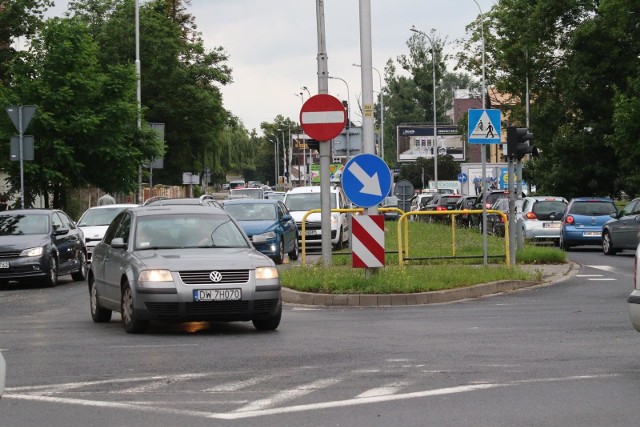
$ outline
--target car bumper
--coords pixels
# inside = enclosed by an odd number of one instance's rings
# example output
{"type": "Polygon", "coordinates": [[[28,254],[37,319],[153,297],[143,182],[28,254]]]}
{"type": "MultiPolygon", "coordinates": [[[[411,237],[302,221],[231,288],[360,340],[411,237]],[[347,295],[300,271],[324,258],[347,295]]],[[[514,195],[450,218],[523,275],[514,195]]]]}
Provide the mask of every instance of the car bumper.
{"type": "Polygon", "coordinates": [[[255,285],[251,282],[243,284],[199,285],[188,285],[180,284],[175,287],[172,281],[162,287],[136,283],[135,288],[134,302],[137,316],[142,320],[177,321],[245,321],[270,317],[276,314],[281,304],[281,287],[278,279],[261,280],[255,285]],[[193,290],[215,290],[218,289],[241,289],[241,299],[228,301],[196,301],[193,290]]]}
{"type": "Polygon", "coordinates": [[[562,232],[562,236],[564,240],[567,244],[574,245],[601,245],[601,227],[583,227],[581,228],[567,228],[562,232]],[[587,233],[591,233],[591,235],[585,234],[587,233]]]}
{"type": "Polygon", "coordinates": [[[631,323],[633,327],[636,331],[640,332],[640,290],[634,290],[629,297],[627,301],[628,303],[629,315],[631,323]]]}
{"type": "Polygon", "coordinates": [[[35,279],[47,277],[49,273],[49,256],[41,256],[39,257],[24,257],[6,258],[2,259],[2,262],[8,262],[8,268],[0,268],[0,281],[6,281],[35,279]]]}
{"type": "Polygon", "coordinates": [[[552,228],[540,226],[528,228],[525,223],[525,238],[531,240],[548,240],[552,239],[555,240],[559,240],[560,236],[561,228],[552,228]]]}
{"type": "Polygon", "coordinates": [[[273,258],[277,256],[279,252],[279,241],[272,241],[257,243],[253,243],[255,249],[263,254],[273,258]]]}

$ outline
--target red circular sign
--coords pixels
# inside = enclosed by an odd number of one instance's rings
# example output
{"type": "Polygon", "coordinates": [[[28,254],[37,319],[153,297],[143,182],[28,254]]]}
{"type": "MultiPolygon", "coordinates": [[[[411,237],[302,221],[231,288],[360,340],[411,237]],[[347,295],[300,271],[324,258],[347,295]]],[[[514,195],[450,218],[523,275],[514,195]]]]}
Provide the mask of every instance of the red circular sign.
{"type": "Polygon", "coordinates": [[[324,94],[318,94],[308,99],[301,108],[300,117],[300,121],[303,131],[312,138],[321,141],[327,141],[339,136],[345,126],[347,119],[346,111],[340,100],[330,95],[324,94]]]}

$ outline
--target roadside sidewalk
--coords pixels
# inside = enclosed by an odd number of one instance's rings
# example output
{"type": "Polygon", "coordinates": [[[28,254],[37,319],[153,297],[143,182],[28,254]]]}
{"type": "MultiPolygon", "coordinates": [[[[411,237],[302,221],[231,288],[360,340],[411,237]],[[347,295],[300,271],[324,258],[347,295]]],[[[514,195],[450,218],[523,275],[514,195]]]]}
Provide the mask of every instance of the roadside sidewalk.
{"type": "Polygon", "coordinates": [[[571,277],[579,271],[579,265],[575,263],[568,263],[564,264],[528,265],[520,265],[525,269],[538,274],[540,280],[534,281],[503,281],[493,282],[462,288],[448,290],[408,294],[387,294],[383,295],[363,294],[321,294],[300,292],[287,288],[282,288],[282,296],[285,303],[322,306],[356,306],[360,307],[418,305],[437,303],[443,303],[507,292],[529,287],[558,283],[571,277]]]}

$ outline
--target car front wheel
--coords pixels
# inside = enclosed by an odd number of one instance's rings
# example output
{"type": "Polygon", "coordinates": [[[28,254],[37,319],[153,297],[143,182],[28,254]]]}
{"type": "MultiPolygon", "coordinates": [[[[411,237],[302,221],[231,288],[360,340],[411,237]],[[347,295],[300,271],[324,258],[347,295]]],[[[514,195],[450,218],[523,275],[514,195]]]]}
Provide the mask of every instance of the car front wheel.
{"type": "Polygon", "coordinates": [[[121,313],[124,330],[128,333],[139,333],[143,332],[148,328],[149,322],[147,321],[138,319],[135,310],[132,291],[128,282],[126,282],[123,286],[121,301],[121,313]]]}
{"type": "Polygon", "coordinates": [[[609,232],[605,232],[602,236],[602,245],[603,251],[605,255],[615,255],[617,251],[614,249],[612,240],[610,235],[609,232]]]}
{"type": "Polygon", "coordinates": [[[71,274],[73,281],[83,281],[87,279],[87,270],[88,272],[87,264],[86,255],[84,251],[80,251],[78,257],[79,267],[77,271],[71,274]]]}
{"type": "Polygon", "coordinates": [[[296,234],[294,237],[294,249],[290,252],[288,254],[290,260],[294,261],[298,260],[299,256],[299,248],[298,237],[296,234]]]}
{"type": "Polygon", "coordinates": [[[265,318],[257,319],[253,319],[252,322],[255,328],[260,331],[271,331],[277,329],[281,320],[282,310],[282,303],[280,302],[277,310],[275,314],[269,317],[265,318]]]}
{"type": "Polygon", "coordinates": [[[47,276],[44,284],[48,287],[53,287],[57,286],[58,280],[58,266],[57,259],[52,254],[49,259],[49,267],[47,276]]]}

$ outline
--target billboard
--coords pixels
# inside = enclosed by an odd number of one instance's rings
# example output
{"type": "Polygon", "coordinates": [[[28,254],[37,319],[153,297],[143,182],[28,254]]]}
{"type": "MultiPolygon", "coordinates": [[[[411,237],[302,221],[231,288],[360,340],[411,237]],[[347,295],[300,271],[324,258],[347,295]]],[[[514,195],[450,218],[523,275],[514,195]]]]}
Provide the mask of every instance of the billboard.
{"type": "MultiPolygon", "coordinates": [[[[429,158],[433,158],[436,144],[436,140],[434,137],[434,129],[432,125],[401,125],[397,127],[397,162],[414,162],[418,157],[429,158]]],[[[451,155],[455,161],[462,161],[466,160],[465,143],[463,136],[455,125],[436,125],[438,147],[440,156],[451,155]]]]}

